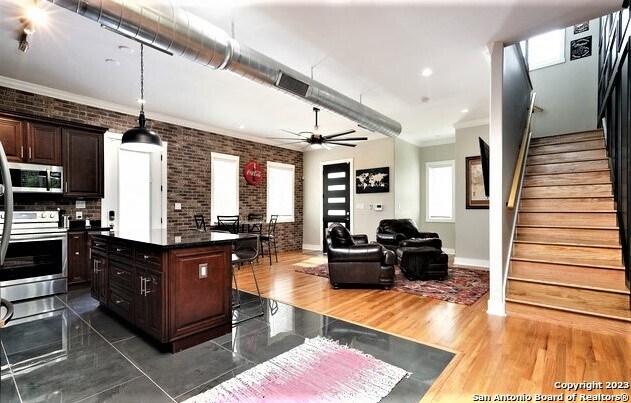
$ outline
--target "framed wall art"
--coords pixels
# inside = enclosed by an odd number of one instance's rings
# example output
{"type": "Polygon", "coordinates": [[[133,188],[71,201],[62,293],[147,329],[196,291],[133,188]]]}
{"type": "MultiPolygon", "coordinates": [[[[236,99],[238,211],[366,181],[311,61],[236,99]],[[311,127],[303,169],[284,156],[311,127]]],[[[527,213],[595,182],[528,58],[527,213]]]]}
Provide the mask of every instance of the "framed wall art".
{"type": "Polygon", "coordinates": [[[474,156],[472,157],[466,157],[466,209],[489,209],[489,200],[485,193],[483,172],[480,156],[474,156]]]}
{"type": "Polygon", "coordinates": [[[375,168],[356,170],[355,180],[356,182],[356,194],[367,193],[384,193],[389,192],[389,167],[378,167],[380,168],[375,168]]]}

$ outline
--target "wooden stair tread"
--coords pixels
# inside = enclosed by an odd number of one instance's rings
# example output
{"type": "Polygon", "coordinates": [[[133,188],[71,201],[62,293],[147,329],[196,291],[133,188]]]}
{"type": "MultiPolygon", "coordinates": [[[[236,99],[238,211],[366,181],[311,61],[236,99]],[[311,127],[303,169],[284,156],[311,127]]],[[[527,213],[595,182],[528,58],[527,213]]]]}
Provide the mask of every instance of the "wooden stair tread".
{"type": "Polygon", "coordinates": [[[631,313],[623,314],[621,316],[604,313],[594,312],[588,311],[572,308],[546,304],[534,301],[524,300],[518,297],[517,298],[509,293],[506,298],[506,301],[521,304],[525,304],[540,307],[563,311],[593,316],[617,320],[631,323],[631,313]]]}
{"type": "Polygon", "coordinates": [[[621,245],[603,245],[583,244],[579,243],[559,242],[537,241],[522,240],[516,239],[513,241],[516,243],[526,244],[549,245],[565,246],[584,247],[596,248],[613,249],[622,249],[621,245]]]}
{"type": "Polygon", "coordinates": [[[625,289],[619,289],[603,287],[599,287],[568,282],[566,281],[557,281],[543,280],[525,277],[521,276],[509,275],[508,278],[509,280],[540,284],[557,286],[566,287],[589,290],[594,291],[599,291],[618,294],[625,295],[629,296],[629,291],[625,289]]]}
{"type": "Polygon", "coordinates": [[[613,270],[625,270],[624,266],[620,265],[587,264],[583,262],[577,261],[562,261],[550,259],[537,259],[533,258],[516,256],[512,256],[510,261],[519,261],[550,264],[562,265],[575,266],[606,269],[613,270]]]}
{"type": "MultiPolygon", "coordinates": [[[[576,152],[601,150],[606,151],[606,148],[603,146],[599,146],[597,147],[575,150],[552,151],[548,152],[532,153],[529,152],[528,156],[539,156],[550,155],[570,153],[576,152]]],[[[556,144],[552,145],[539,145],[538,147],[540,148],[554,146],[560,146],[556,144]]],[[[534,148],[536,152],[537,145],[530,149],[532,152],[533,148],[534,148]]],[[[564,143],[567,144],[575,144],[573,143],[564,143]]]]}
{"type": "MultiPolygon", "coordinates": [[[[536,173],[525,173],[524,175],[525,177],[534,176],[542,176],[565,175],[569,175],[577,173],[577,174],[584,173],[608,173],[609,175],[609,169],[589,169],[584,171],[567,172],[569,173],[559,172],[536,173]]],[[[573,162],[565,162],[563,163],[553,163],[556,164],[569,164],[573,162]]],[[[546,165],[544,164],[539,164],[542,165],[546,165]]],[[[548,164],[551,165],[553,164],[548,164]]]]}
{"type": "Polygon", "coordinates": [[[520,208],[518,212],[523,213],[575,213],[588,214],[592,213],[607,214],[615,214],[618,212],[615,210],[540,210],[528,208],[520,208]]]}
{"type": "Polygon", "coordinates": [[[601,128],[597,130],[590,130],[586,131],[563,134],[559,134],[550,136],[538,137],[531,139],[531,144],[536,145],[565,144],[564,143],[580,141],[585,140],[599,139],[604,138],[604,134],[601,128]]]}
{"type": "Polygon", "coordinates": [[[556,143],[548,144],[535,141],[536,140],[544,139],[549,138],[555,136],[550,136],[546,137],[542,137],[532,138],[531,141],[531,147],[542,147],[551,145],[570,144],[583,143],[597,141],[604,141],[604,136],[600,137],[588,138],[579,139],[572,141],[568,143],[556,143]]]}
{"type": "MultiPolygon", "coordinates": [[[[581,157],[577,157],[570,159],[565,160],[559,159],[554,160],[550,161],[545,160],[540,162],[538,160],[543,158],[537,158],[542,156],[537,155],[537,156],[528,157],[527,166],[534,166],[543,165],[556,164],[566,162],[576,163],[579,162],[604,161],[608,161],[607,157],[593,157],[587,156],[581,157]],[[534,159],[534,162],[529,160],[534,159]]],[[[561,153],[564,154],[570,154],[568,153],[561,153]]]]}
{"type": "Polygon", "coordinates": [[[595,171],[609,170],[609,162],[605,159],[598,159],[600,160],[582,161],[577,162],[573,161],[562,161],[550,163],[542,163],[542,164],[526,166],[525,174],[528,175],[532,174],[561,173],[583,173],[595,171]]]}

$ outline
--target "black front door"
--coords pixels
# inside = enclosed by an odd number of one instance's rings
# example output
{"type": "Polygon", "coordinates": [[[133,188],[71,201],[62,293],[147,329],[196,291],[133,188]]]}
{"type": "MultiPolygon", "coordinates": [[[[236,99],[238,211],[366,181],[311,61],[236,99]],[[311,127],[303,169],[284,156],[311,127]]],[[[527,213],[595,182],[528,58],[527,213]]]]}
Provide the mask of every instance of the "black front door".
{"type": "Polygon", "coordinates": [[[350,230],[350,163],[338,163],[336,164],[324,165],[323,170],[323,247],[323,252],[327,251],[326,240],[327,230],[331,224],[340,223],[350,230]]]}

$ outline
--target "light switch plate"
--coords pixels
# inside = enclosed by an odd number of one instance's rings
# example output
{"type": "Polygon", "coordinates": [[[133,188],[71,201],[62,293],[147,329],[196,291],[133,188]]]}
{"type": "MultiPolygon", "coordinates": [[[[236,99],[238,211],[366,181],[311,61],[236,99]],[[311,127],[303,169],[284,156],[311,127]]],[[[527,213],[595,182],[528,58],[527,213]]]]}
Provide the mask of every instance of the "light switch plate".
{"type": "Polygon", "coordinates": [[[78,209],[82,209],[86,208],[86,202],[83,200],[77,200],[75,204],[75,207],[78,209]]]}
{"type": "Polygon", "coordinates": [[[175,205],[174,209],[177,211],[182,210],[182,204],[180,203],[175,203],[175,205]]]}
{"type": "Polygon", "coordinates": [[[175,236],[174,242],[175,241],[177,243],[183,242],[182,241],[182,237],[180,236],[175,236]]]}
{"type": "Polygon", "coordinates": [[[207,272],[208,267],[207,263],[203,263],[205,264],[200,264],[198,265],[199,269],[199,279],[206,278],[208,273],[207,272]]]}
{"type": "Polygon", "coordinates": [[[361,209],[360,210],[365,208],[365,205],[363,203],[359,203],[356,205],[357,209],[361,209]]]}

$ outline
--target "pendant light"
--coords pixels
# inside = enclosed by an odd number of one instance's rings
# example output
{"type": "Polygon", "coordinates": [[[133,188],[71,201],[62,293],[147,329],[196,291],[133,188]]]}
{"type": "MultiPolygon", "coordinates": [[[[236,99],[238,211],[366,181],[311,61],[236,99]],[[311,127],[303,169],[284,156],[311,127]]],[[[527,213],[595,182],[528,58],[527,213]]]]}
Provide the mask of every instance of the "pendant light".
{"type": "Polygon", "coordinates": [[[146,121],[144,113],[144,49],[143,44],[140,45],[141,56],[140,83],[141,93],[139,101],[141,106],[140,112],[138,120],[139,126],[133,128],[126,131],[123,136],[120,148],[127,150],[151,152],[161,150],[162,144],[160,137],[153,131],[146,128],[146,121]]]}

